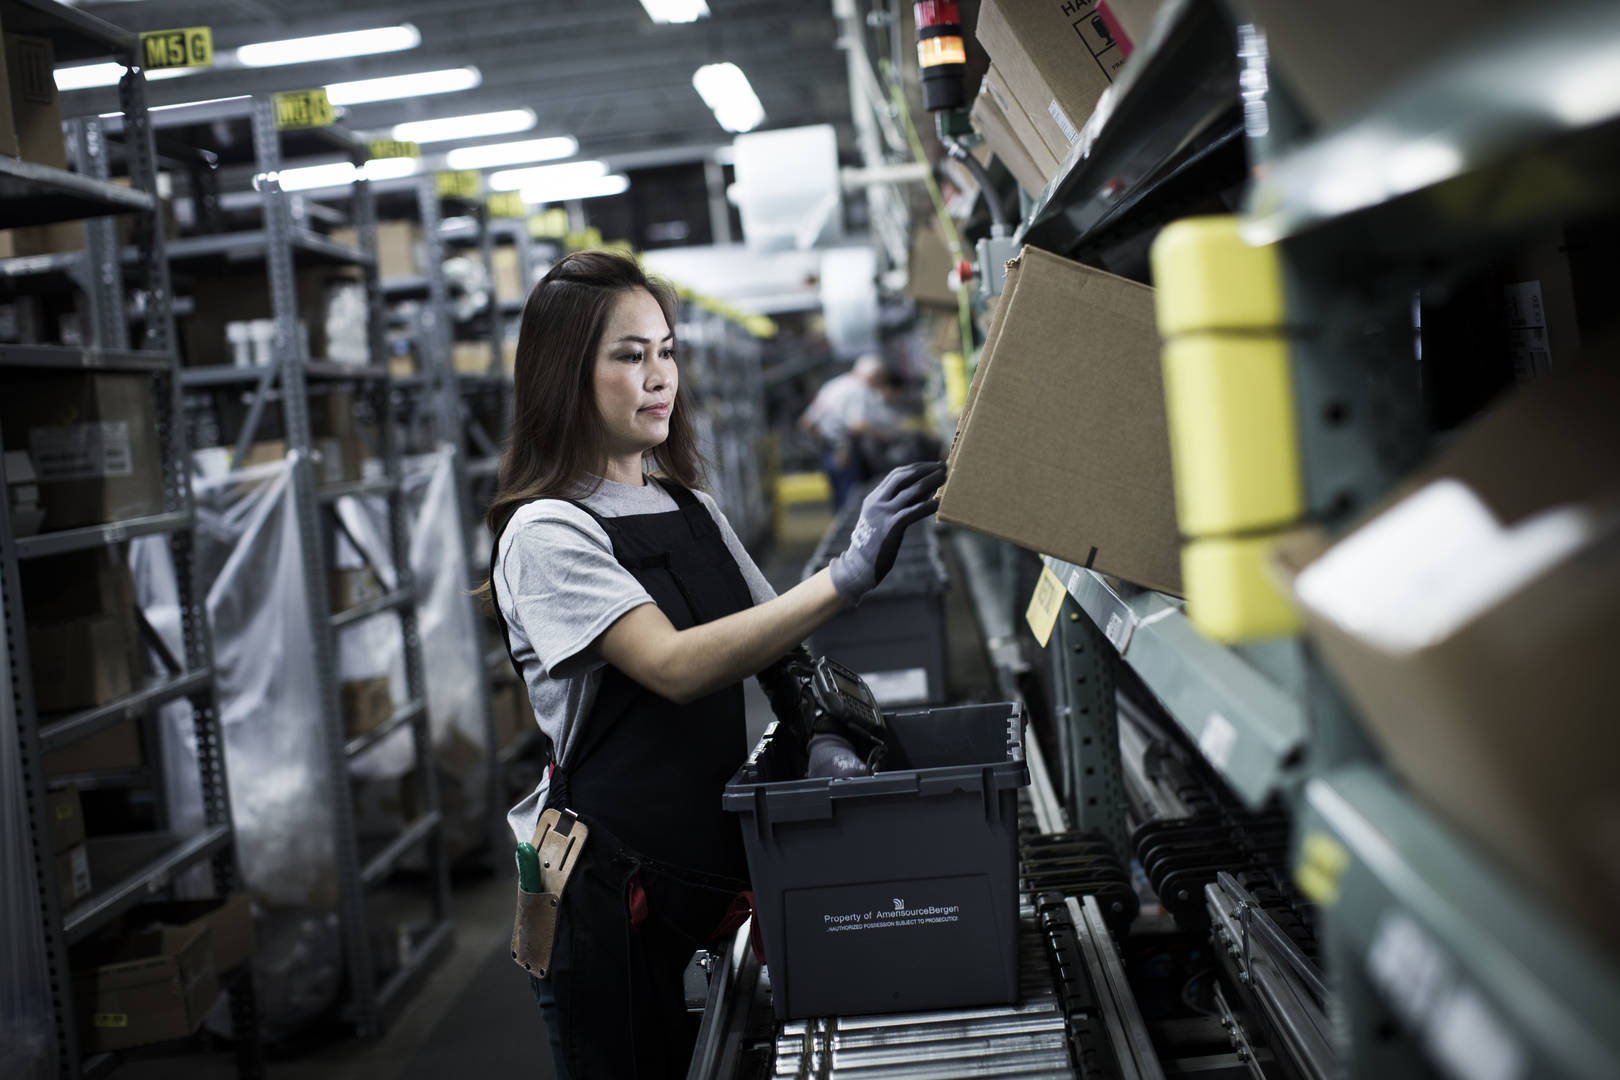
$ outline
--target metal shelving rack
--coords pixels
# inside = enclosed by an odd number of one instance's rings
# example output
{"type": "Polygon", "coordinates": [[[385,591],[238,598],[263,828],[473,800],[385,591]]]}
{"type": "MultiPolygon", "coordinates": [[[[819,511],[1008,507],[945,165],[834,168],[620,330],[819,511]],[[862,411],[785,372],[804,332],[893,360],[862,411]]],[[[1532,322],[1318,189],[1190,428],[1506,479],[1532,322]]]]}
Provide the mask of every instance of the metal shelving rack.
{"type": "MultiPolygon", "coordinates": [[[[1321,134],[1307,131],[1269,63],[1263,29],[1245,23],[1242,0],[1223,5],[1172,0],[1021,225],[1017,239],[1082,260],[1146,272],[1146,247],[1161,225],[1245,181],[1248,162],[1264,162],[1247,184],[1246,233],[1253,243],[1279,245],[1291,325],[1312,328],[1292,340],[1291,357],[1309,516],[1329,529],[1341,526],[1407,475],[1427,449],[1416,384],[1409,375],[1412,293],[1449,284],[1546,224],[1617,207],[1611,177],[1620,171],[1620,107],[1613,96],[1580,91],[1583,73],[1615,70],[1620,10],[1603,2],[1569,2],[1501,27],[1439,57],[1352,122],[1321,134]],[[1559,185],[1522,182],[1529,164],[1565,179],[1559,185]],[[1414,171],[1408,148],[1447,148],[1414,171]]],[[[1068,594],[1055,637],[1059,713],[1071,738],[1108,739],[1097,713],[1112,714],[1108,652],[1133,669],[1218,776],[1252,809],[1273,798],[1293,806],[1295,870],[1316,880],[1339,1068],[1355,1080],[1408,1076],[1593,1077],[1620,1075],[1620,973],[1543,901],[1427,810],[1393,778],[1323,666],[1298,638],[1228,649],[1196,634],[1177,601],[1047,557],[1068,594]]],[[[971,537],[956,538],[1000,677],[1011,688],[1027,666],[1015,653],[1006,579],[971,537]]],[[[1108,775],[1066,771],[1070,811],[1080,827],[1107,827],[1108,775]]]]}
{"type": "MultiPolygon", "coordinates": [[[[152,516],[15,538],[7,499],[0,503],[0,582],[9,668],[5,715],[16,724],[18,776],[8,778],[26,809],[34,856],[25,874],[37,896],[51,996],[49,1003],[56,1063],[62,1077],[103,1076],[119,1064],[118,1053],[85,1054],[80,1050],[68,949],[167,887],[182,871],[206,863],[218,896],[240,889],[219,717],[214,694],[212,646],[193,556],[194,513],[183,427],[164,235],[158,220],[155,159],[142,73],[132,68],[119,83],[125,146],[132,186],[110,185],[99,125],[77,120],[67,125],[76,174],[0,156],[0,228],[88,218],[86,253],[56,262],[90,268],[111,263],[112,214],[137,212],[140,243],[133,261],[147,299],[144,340],[130,348],[118,275],[86,273],[77,281],[89,299],[88,347],[10,346],[0,349],[0,373],[29,370],[124,372],[150,376],[162,453],[164,512],[152,516]],[[176,574],[184,656],[159,648],[165,670],[160,680],[118,700],[47,722],[36,713],[21,584],[24,566],[38,557],[117,545],[140,536],[166,536],[176,574]],[[89,737],[125,719],[147,720],[160,704],[184,698],[191,704],[206,827],[191,836],[168,832],[160,805],[157,832],[88,840],[93,892],[71,908],[63,905],[50,864],[51,824],[46,818],[45,752],[89,737]]],[[[135,35],[48,0],[23,0],[7,13],[8,29],[50,37],[59,60],[114,58],[127,66],[139,63],[135,35]]],[[[226,979],[239,1076],[264,1075],[251,976],[246,966],[226,979]]],[[[132,778],[114,777],[111,785],[162,788],[161,754],[148,738],[149,765],[132,778]]]]}
{"type": "MultiPolygon", "coordinates": [[[[305,582],[304,589],[331,777],[347,779],[352,759],[401,727],[410,729],[420,784],[420,813],[396,836],[375,850],[363,846],[357,833],[349,784],[337,782],[329,793],[336,827],[340,919],[347,967],[345,1018],[363,1035],[379,1034],[397,1014],[411,991],[448,952],[454,935],[450,918],[449,881],[417,628],[407,526],[384,346],[380,288],[376,279],[374,194],[363,181],[353,186],[352,217],[360,242],[352,249],[294,223],[288,197],[278,182],[286,134],[277,130],[272,99],[265,94],[164,112],[157,126],[180,129],[200,122],[248,124],[263,213],[262,227],[232,234],[186,238],[170,246],[171,263],[198,272],[262,262],[267,266],[275,331],[275,363],[262,367],[199,366],[180,369],[180,383],[194,391],[233,387],[253,395],[235,443],[233,466],[243,460],[269,402],[279,397],[287,441],[305,582]],[[299,343],[295,266],[340,265],[361,267],[368,296],[370,363],[342,365],[306,355],[299,343]],[[346,628],[379,616],[399,620],[408,700],[377,728],[350,738],[340,706],[337,637],[346,628]],[[329,610],[326,527],[342,529],[331,510],[342,497],[367,494],[386,496],[389,552],[396,574],[391,592],[343,611],[329,610]],[[378,422],[382,478],[324,485],[317,479],[309,406],[311,384],[352,387],[370,403],[378,422]],[[426,851],[423,885],[432,912],[428,925],[413,927],[398,968],[383,979],[375,966],[367,893],[389,879],[406,855],[419,847],[426,851]]],[[[363,163],[366,145],[337,126],[298,133],[363,163]]]]}

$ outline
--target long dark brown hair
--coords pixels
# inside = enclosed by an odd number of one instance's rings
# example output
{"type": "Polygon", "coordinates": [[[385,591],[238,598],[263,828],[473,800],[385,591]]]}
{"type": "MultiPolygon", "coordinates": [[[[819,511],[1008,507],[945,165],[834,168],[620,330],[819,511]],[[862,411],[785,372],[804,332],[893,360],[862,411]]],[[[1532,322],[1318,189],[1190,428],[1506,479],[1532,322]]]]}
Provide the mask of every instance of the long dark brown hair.
{"type": "MultiPolygon", "coordinates": [[[[677,297],[670,285],[648,276],[632,257],[608,251],[580,251],[565,256],[532,289],[523,308],[515,359],[513,431],[499,468],[496,493],[486,517],[492,532],[498,529],[516,506],[533,498],[577,498],[598,488],[606,456],[605,434],[594,394],[594,360],[613,300],[627,290],[643,289],[657,301],[671,330],[676,326],[677,297]]],[[[686,392],[676,392],[666,440],[650,452],[658,474],[690,488],[701,487],[703,471],[686,392]]],[[[487,580],[478,593],[489,596],[487,580]]]]}

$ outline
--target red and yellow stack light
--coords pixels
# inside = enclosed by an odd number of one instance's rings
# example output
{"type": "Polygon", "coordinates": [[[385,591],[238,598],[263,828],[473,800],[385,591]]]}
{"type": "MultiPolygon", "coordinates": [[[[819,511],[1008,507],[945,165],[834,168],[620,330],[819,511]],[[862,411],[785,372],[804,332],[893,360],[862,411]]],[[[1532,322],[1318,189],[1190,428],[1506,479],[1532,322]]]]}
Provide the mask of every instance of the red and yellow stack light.
{"type": "Polygon", "coordinates": [[[920,0],[914,4],[918,58],[923,86],[925,108],[930,111],[961,109],[966,105],[963,77],[966,57],[958,0],[920,0]]]}

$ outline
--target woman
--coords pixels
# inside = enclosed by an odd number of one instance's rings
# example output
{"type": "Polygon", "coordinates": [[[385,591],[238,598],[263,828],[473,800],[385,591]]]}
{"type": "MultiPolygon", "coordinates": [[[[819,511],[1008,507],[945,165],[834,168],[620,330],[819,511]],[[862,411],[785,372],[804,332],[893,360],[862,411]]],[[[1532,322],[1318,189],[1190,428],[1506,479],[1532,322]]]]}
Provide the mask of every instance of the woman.
{"type": "Polygon", "coordinates": [[[741,681],[780,660],[813,631],[870,590],[892,566],[905,527],[930,512],[944,466],[934,462],[895,471],[867,498],[848,553],[783,595],[775,596],[708,495],[695,492],[699,468],[687,397],[679,392],[672,293],[620,254],[584,252],[565,257],[535,286],[524,308],[516,359],[514,433],[491,510],[491,588],[510,654],[527,687],[555,764],[546,781],[508,817],[517,840],[529,841],[543,808],[575,810],[591,832],[563,895],[549,980],[533,982],[550,1026],[559,1074],[575,1080],[685,1075],[697,1028],[683,1006],[682,973],[693,952],[712,937],[748,880],[739,827],[721,808],[721,790],[747,754],[741,681]]]}

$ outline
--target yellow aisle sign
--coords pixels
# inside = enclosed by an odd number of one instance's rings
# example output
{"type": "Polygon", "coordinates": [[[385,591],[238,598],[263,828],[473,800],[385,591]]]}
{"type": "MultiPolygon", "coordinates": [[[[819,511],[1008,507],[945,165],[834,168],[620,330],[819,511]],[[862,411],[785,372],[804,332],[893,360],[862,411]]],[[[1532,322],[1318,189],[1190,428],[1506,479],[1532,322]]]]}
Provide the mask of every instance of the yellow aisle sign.
{"type": "Polygon", "coordinates": [[[552,207],[528,217],[528,232],[531,239],[561,239],[569,233],[569,221],[567,211],[559,207],[552,207]]]}
{"type": "Polygon", "coordinates": [[[148,70],[212,66],[214,54],[210,27],[192,27],[148,32],[140,34],[140,47],[141,65],[148,70]]]}
{"type": "Polygon", "coordinates": [[[1043,567],[1026,613],[1026,620],[1036,640],[1043,648],[1047,646],[1066,595],[1065,587],[1049,567],[1043,567]]]}
{"type": "Polygon", "coordinates": [[[600,229],[595,226],[590,226],[583,230],[573,231],[568,233],[565,239],[565,246],[571,250],[580,250],[600,248],[604,242],[600,229]]]}
{"type": "Polygon", "coordinates": [[[492,193],[485,198],[490,217],[514,219],[526,217],[526,207],[520,191],[508,191],[492,193]]]}
{"type": "Polygon", "coordinates": [[[329,126],[335,122],[335,115],[324,88],[310,90],[275,93],[272,98],[275,116],[275,129],[280,130],[294,130],[329,126]]]}
{"type": "Polygon", "coordinates": [[[475,170],[461,170],[459,171],[441,171],[436,174],[435,181],[438,195],[443,198],[475,199],[478,195],[481,187],[481,174],[475,170]]]}
{"type": "Polygon", "coordinates": [[[421,156],[420,146],[417,142],[393,140],[374,140],[368,143],[368,159],[376,160],[400,158],[417,159],[421,156]]]}

